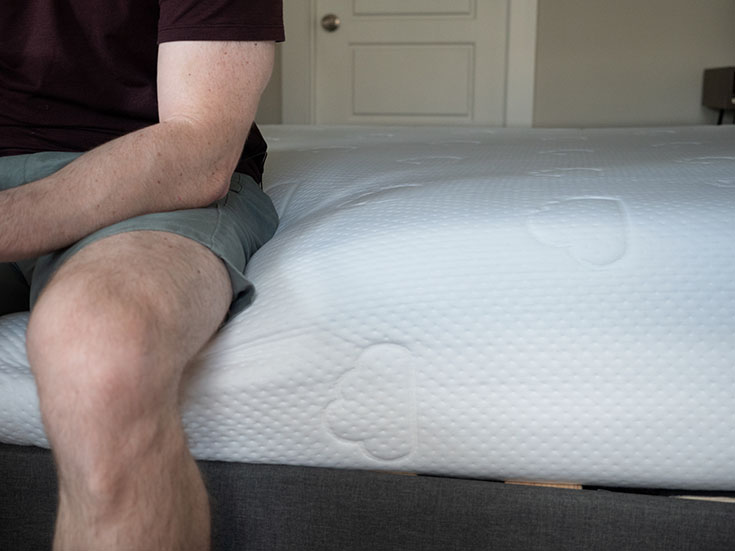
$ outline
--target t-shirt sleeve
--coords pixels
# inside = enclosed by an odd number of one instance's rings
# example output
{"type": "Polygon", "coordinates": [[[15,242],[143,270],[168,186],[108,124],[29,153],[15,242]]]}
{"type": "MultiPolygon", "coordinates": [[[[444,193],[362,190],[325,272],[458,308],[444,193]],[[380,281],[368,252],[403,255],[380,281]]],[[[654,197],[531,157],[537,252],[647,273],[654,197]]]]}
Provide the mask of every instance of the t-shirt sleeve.
{"type": "Polygon", "coordinates": [[[187,40],[284,41],[284,34],[282,0],[159,0],[158,43],[187,40]]]}

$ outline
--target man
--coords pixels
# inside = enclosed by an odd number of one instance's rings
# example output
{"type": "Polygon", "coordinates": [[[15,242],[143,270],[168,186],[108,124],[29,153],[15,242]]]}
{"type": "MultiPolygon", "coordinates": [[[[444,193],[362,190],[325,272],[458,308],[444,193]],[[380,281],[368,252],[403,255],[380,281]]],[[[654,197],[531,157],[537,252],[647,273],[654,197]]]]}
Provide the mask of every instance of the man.
{"type": "Polygon", "coordinates": [[[56,550],[201,550],[209,548],[209,509],[204,485],[186,443],[177,406],[178,381],[188,362],[213,334],[228,313],[240,311],[253,291],[242,273],[248,257],[273,234],[278,221],[269,199],[258,189],[266,147],[252,123],[260,96],[271,74],[275,42],[284,38],[280,0],[37,0],[4,0],[0,9],[0,264],[0,314],[25,306],[26,297],[18,299],[18,289],[29,293],[31,313],[27,334],[27,353],[38,387],[43,421],[58,468],[60,496],[54,543],[56,550]]]}

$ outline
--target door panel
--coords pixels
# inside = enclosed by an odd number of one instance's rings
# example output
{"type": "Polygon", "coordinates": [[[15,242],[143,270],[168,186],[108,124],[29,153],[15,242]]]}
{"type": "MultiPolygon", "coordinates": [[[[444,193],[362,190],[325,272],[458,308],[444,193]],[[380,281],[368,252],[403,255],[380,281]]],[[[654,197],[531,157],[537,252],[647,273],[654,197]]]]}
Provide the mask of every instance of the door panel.
{"type": "Polygon", "coordinates": [[[352,63],[353,81],[353,115],[358,116],[450,116],[468,117],[472,114],[473,88],[474,44],[438,45],[380,44],[376,45],[352,45],[353,55],[352,63]],[[381,74],[393,75],[388,79],[374,78],[381,74]],[[441,83],[453,83],[450,90],[441,83]]]}
{"type": "Polygon", "coordinates": [[[354,15],[417,15],[421,16],[432,15],[471,15],[476,0],[354,0],[354,15]]]}
{"type": "Polygon", "coordinates": [[[463,124],[504,125],[508,0],[317,0],[317,29],[315,39],[315,123],[463,124]],[[323,15],[332,13],[340,18],[340,27],[330,33],[318,24],[323,15]]]}

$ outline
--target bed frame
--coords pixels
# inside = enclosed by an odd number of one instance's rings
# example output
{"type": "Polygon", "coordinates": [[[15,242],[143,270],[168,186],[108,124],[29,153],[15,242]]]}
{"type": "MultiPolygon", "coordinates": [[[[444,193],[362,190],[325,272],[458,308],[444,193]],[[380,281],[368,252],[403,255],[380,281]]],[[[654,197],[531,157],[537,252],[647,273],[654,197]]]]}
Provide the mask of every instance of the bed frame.
{"type": "MultiPolygon", "coordinates": [[[[735,504],[673,498],[668,491],[650,495],[598,488],[578,491],[562,489],[503,484],[498,482],[403,475],[363,471],[199,461],[211,496],[213,519],[213,550],[312,551],[440,551],[455,550],[552,551],[561,550],[731,551],[735,544],[735,504]]],[[[50,549],[56,502],[56,483],[50,451],[40,448],[0,444],[0,549],[18,551],[50,549]]]]}

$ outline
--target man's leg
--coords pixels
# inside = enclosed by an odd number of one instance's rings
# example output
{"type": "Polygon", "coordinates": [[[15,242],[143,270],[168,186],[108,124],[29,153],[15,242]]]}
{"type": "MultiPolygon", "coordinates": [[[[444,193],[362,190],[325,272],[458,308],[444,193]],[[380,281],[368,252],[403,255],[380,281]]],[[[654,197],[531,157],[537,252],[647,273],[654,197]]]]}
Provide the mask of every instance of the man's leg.
{"type": "Polygon", "coordinates": [[[232,294],[228,273],[223,263],[202,245],[178,235],[162,232],[139,231],[114,235],[87,246],[65,263],[47,285],[31,313],[27,338],[28,356],[37,382],[44,424],[56,459],[60,490],[60,505],[55,538],[55,550],[204,550],[209,548],[209,511],[205,487],[187,446],[178,408],[178,383],[185,366],[215,332],[226,314],[232,294]]]}

